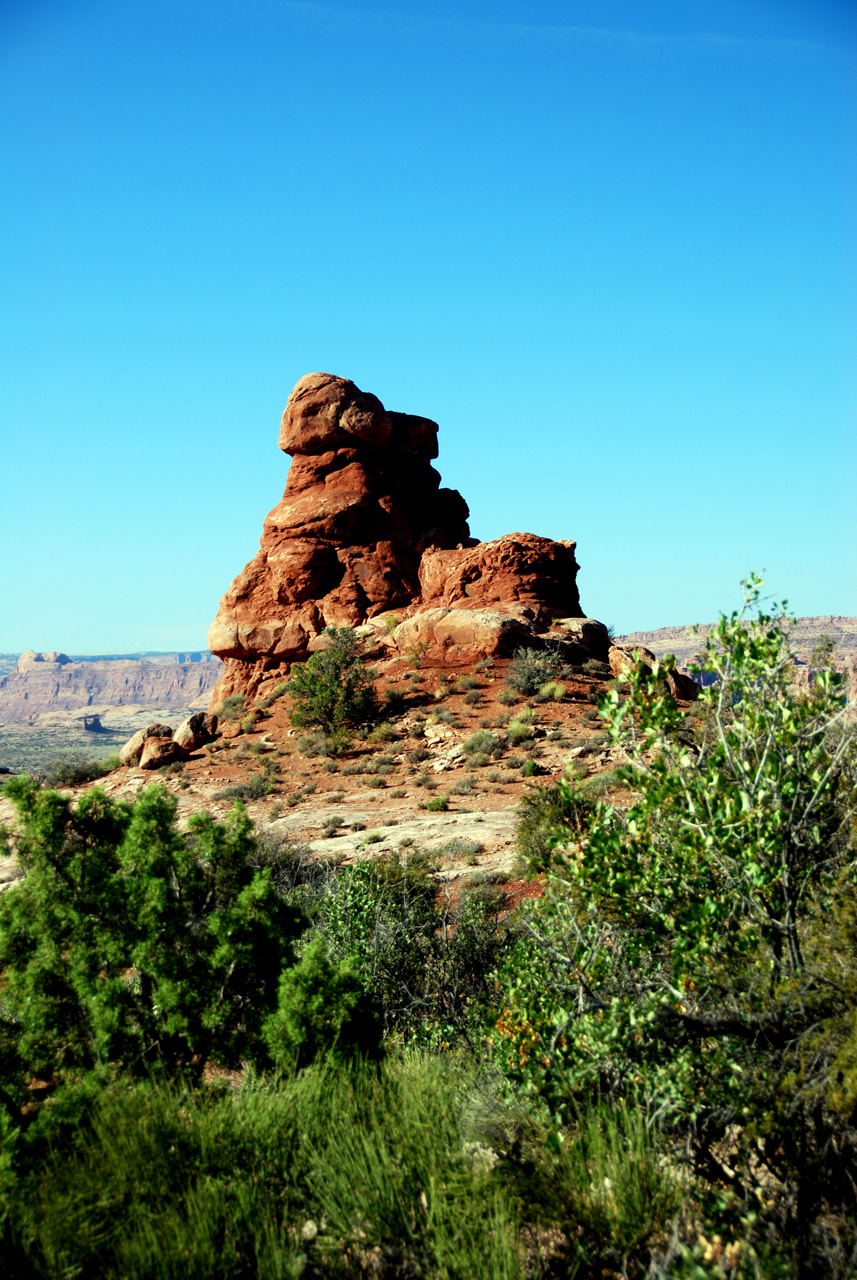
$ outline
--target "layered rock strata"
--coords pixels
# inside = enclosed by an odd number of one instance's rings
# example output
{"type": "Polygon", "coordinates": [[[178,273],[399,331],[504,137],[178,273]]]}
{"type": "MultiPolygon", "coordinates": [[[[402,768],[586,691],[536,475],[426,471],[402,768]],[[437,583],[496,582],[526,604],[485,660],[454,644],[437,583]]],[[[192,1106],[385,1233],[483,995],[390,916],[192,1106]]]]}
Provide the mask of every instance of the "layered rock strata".
{"type": "Polygon", "coordinates": [[[211,661],[174,664],[157,664],[146,661],[116,660],[97,662],[77,662],[58,652],[39,654],[30,651],[21,655],[16,670],[0,678],[0,723],[24,722],[44,713],[59,711],[73,711],[95,705],[151,704],[163,709],[193,706],[209,695],[220,673],[220,664],[211,661]]]}
{"type": "Polygon", "coordinates": [[[292,457],[283,498],[265,519],[259,551],[228,588],[209,633],[209,647],[226,665],[211,700],[214,708],[231,692],[249,693],[323,644],[327,625],[365,626],[379,648],[403,652],[417,646],[438,648],[451,659],[512,651],[523,643],[543,643],[548,631],[567,636],[557,620],[581,620],[574,543],[515,533],[486,544],[469,537],[467,504],[457,491],[443,488],[431,460],[437,456],[437,424],[427,418],[386,410],[380,400],[343,378],[317,372],[301,379],[291,393],[281,423],[279,446],[292,457]]]}

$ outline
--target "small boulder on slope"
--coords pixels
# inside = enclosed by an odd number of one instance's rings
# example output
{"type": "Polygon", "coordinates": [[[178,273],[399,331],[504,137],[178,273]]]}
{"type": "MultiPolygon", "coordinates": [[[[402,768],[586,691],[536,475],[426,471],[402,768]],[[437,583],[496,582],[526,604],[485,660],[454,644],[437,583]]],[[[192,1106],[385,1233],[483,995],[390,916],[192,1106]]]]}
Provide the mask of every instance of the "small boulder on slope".
{"type": "Polygon", "coordinates": [[[120,749],[119,756],[122,765],[131,766],[139,764],[145,742],[150,738],[172,738],[173,732],[169,725],[158,723],[154,723],[139,731],[120,749]]]}

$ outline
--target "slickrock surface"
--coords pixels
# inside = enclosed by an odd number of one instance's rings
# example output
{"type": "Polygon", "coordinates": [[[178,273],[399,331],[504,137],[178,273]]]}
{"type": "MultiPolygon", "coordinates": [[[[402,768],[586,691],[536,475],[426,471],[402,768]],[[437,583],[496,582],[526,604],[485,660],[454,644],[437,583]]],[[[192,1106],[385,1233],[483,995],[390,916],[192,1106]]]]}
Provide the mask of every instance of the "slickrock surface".
{"type": "Polygon", "coordinates": [[[574,542],[556,542],[527,533],[510,535],[488,544],[469,537],[467,504],[457,491],[443,488],[431,460],[437,456],[437,424],[427,418],[386,410],[380,400],[344,378],[318,373],[302,378],[291,393],[282,418],[279,446],[292,457],[283,499],[265,519],[259,552],[230,586],[209,632],[209,648],[225,661],[224,673],[211,701],[214,710],[229,693],[253,694],[274,674],[280,679],[292,661],[305,659],[329,624],[357,626],[385,618],[376,638],[386,651],[404,653],[414,644],[451,650],[452,663],[490,654],[510,653],[523,642],[544,635],[556,619],[580,617],[574,542]],[[396,623],[406,623],[391,644],[383,642],[396,623]]]}
{"type": "Polygon", "coordinates": [[[185,708],[206,699],[220,674],[221,664],[210,662],[182,663],[151,663],[147,661],[117,660],[101,662],[74,662],[62,653],[36,654],[30,651],[21,655],[16,670],[0,678],[0,723],[20,723],[47,712],[68,711],[99,705],[120,706],[132,704],[185,708]]]}

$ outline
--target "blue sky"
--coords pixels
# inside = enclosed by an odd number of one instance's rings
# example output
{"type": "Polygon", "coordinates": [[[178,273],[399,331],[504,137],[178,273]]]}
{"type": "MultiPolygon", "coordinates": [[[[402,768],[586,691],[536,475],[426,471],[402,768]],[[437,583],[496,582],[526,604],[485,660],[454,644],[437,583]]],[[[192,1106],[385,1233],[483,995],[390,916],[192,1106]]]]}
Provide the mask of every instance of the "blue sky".
{"type": "Polygon", "coordinates": [[[739,579],[753,568],[800,614],[857,614],[855,298],[857,277],[857,13],[835,0],[623,2],[313,0],[6,0],[0,11],[0,650],[110,651],[200,646],[227,584],[256,551],[263,518],[281,495],[289,460],[276,449],[279,416],[293,383],[313,369],[346,375],[394,407],[440,421],[440,472],[470,502],[472,533],[486,540],[517,529],[577,540],[582,606],[620,631],[711,619],[737,602],[739,579]]]}

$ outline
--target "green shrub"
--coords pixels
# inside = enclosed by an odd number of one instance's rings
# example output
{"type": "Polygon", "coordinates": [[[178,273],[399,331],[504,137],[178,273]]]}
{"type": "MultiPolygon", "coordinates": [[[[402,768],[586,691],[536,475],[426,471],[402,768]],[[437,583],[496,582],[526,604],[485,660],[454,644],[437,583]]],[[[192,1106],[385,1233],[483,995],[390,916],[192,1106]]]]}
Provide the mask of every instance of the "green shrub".
{"type": "Polygon", "coordinates": [[[393,715],[401,713],[405,706],[405,694],[403,690],[389,686],[385,691],[384,698],[383,710],[385,714],[393,715]]]}
{"type": "Polygon", "coordinates": [[[524,1272],[523,1252],[510,1202],[480,1167],[462,1141],[461,1075],[441,1061],[429,1062],[421,1082],[410,1072],[382,1077],[382,1088],[356,1081],[350,1098],[342,1097],[336,1113],[332,1114],[315,1172],[323,1216],[334,1239],[342,1241],[356,1254],[396,1259],[388,1274],[407,1276],[489,1277],[493,1280],[520,1280],[524,1272]]]}
{"type": "Polygon", "coordinates": [[[522,777],[527,778],[536,776],[544,772],[543,768],[538,762],[533,759],[528,759],[523,765],[521,769],[522,777]]]}
{"type": "Polygon", "coordinates": [[[519,717],[510,722],[507,730],[508,740],[511,746],[519,746],[522,742],[532,740],[534,733],[532,725],[523,722],[519,717]]]}
{"type": "Polygon", "coordinates": [[[483,696],[481,691],[474,689],[465,694],[463,701],[467,706],[477,706],[482,702],[483,696]]]}
{"type": "Polygon", "coordinates": [[[265,1021],[263,1032],[272,1060],[281,1069],[291,1071],[302,1068],[319,1058],[331,1062],[340,1062],[357,1056],[376,1057],[380,1054],[381,1027],[378,1011],[347,962],[335,965],[326,957],[323,939],[316,937],[309,943],[298,962],[282,974],[279,981],[277,1008],[265,1021]]]}
{"type": "MultiPolygon", "coordinates": [[[[787,1241],[792,1262],[770,1269],[747,1248],[748,1274],[848,1275],[856,1238],[849,1178],[857,1181],[857,1147],[852,1114],[837,1110],[857,1008],[853,959],[857,928],[854,822],[857,732],[844,698],[845,679],[833,669],[821,670],[805,689],[795,684],[785,616],[758,612],[759,580],[746,586],[746,612],[722,618],[708,638],[702,668],[713,680],[701,693],[700,739],[689,749],[680,709],[664,691],[664,666],[629,672],[627,700],[613,687],[603,702],[606,725],[632,761],[619,775],[636,794],[631,804],[618,809],[599,799],[579,832],[558,825],[546,840],[557,845],[540,899],[522,908],[521,936],[500,977],[502,1007],[494,1037],[499,1062],[517,1086],[540,1099],[557,1123],[567,1122],[596,1095],[645,1099],[673,1142],[714,1183],[730,1168],[728,1199],[761,1244],[787,1241]]],[[[576,788],[567,780],[559,785],[570,808],[576,788]]]]}
{"type": "Polygon", "coordinates": [[[266,872],[278,895],[285,901],[297,907],[309,917],[313,914],[315,905],[332,874],[331,865],[327,860],[314,856],[309,843],[273,825],[267,825],[257,829],[255,845],[248,856],[249,864],[253,869],[266,872]]]}
{"type": "Polygon", "coordinates": [[[382,722],[374,727],[367,736],[367,742],[373,745],[383,744],[398,741],[399,735],[395,727],[387,722],[382,722]]]}
{"type": "Polygon", "coordinates": [[[230,799],[246,801],[260,799],[272,792],[275,784],[273,776],[269,773],[261,772],[252,774],[244,781],[235,783],[216,793],[216,799],[230,799]]]}
{"type": "Polygon", "coordinates": [[[515,705],[520,700],[519,695],[512,690],[508,689],[501,689],[498,693],[497,698],[500,703],[507,706],[515,705]]]}
{"type": "Polygon", "coordinates": [[[355,632],[347,627],[328,627],[324,634],[331,640],[328,648],[312,654],[306,663],[295,665],[288,685],[293,701],[292,723],[299,727],[313,727],[321,729],[327,737],[333,755],[346,749],[350,739],[349,729],[357,726],[372,718],[377,707],[373,672],[366,670],[360,658],[361,641],[355,632]]]}
{"type": "Polygon", "coordinates": [[[608,664],[592,658],[585,660],[582,666],[583,672],[592,677],[596,677],[609,680],[613,675],[612,669],[608,664]]]}
{"type": "Polygon", "coordinates": [[[292,944],[301,926],[301,917],[279,899],[268,873],[249,866],[254,847],[249,820],[240,805],[222,827],[205,813],[192,816],[186,836],[177,829],[176,802],[158,784],[142,790],[133,806],[114,802],[98,789],[85,794],[73,809],[57,792],[42,792],[32,780],[22,776],[6,784],[3,792],[16,806],[20,828],[18,855],[28,874],[15,891],[0,898],[0,968],[4,972],[3,1001],[8,1053],[0,1064],[6,1096],[21,1096],[25,1081],[35,1075],[57,1080],[114,1064],[127,1072],[146,1073],[156,1069],[200,1075],[209,1059],[230,1063],[259,1054],[261,1021],[272,1006],[279,972],[292,961],[292,944]]]}
{"type": "Polygon", "coordinates": [[[288,691],[288,681],[281,681],[260,701],[256,702],[256,707],[261,710],[267,710],[276,701],[283,697],[288,691]]]}
{"type": "Polygon", "coordinates": [[[48,763],[41,780],[49,787],[69,787],[78,786],[98,779],[120,767],[119,756],[112,756],[102,759],[94,759],[82,751],[73,751],[55,757],[48,763]]]}
{"type": "Polygon", "coordinates": [[[539,701],[545,701],[562,702],[567,694],[566,686],[560,681],[553,680],[545,683],[539,688],[537,697],[539,701]]]}
{"type": "Polygon", "coordinates": [[[407,756],[408,761],[413,764],[418,764],[430,758],[431,752],[423,747],[419,746],[410,751],[407,756]]]}
{"type": "Polygon", "coordinates": [[[644,1107],[600,1103],[580,1117],[562,1145],[557,1160],[547,1162],[546,1173],[555,1180],[555,1192],[563,1218],[576,1224],[579,1234],[578,1250],[581,1263],[598,1266],[612,1259],[619,1268],[627,1258],[641,1255],[647,1244],[667,1234],[682,1205],[684,1189],[677,1173],[672,1169],[644,1107]]]}
{"type": "Polygon", "coordinates": [[[484,844],[480,841],[459,837],[455,837],[434,851],[436,857],[452,860],[466,857],[484,852],[484,844]]]}
{"type": "Polygon", "coordinates": [[[608,769],[601,772],[582,779],[576,783],[578,794],[585,799],[595,799],[608,797],[611,791],[624,786],[628,786],[627,780],[623,778],[621,770],[612,770],[608,769]]]}
{"type": "Polygon", "coordinates": [[[432,722],[448,724],[452,727],[457,727],[458,722],[452,712],[446,707],[438,707],[432,711],[430,718],[432,722]]]}
{"type": "Polygon", "coordinates": [[[430,646],[428,641],[422,641],[417,644],[413,650],[409,651],[406,655],[407,660],[415,671],[421,667],[424,661],[430,646]]]}
{"type": "Polygon", "coordinates": [[[478,689],[479,685],[479,680],[475,675],[463,674],[457,677],[454,684],[454,690],[457,694],[478,689]]]}
{"type": "Polygon", "coordinates": [[[415,849],[405,860],[397,853],[343,869],[331,885],[326,909],[318,924],[332,960],[354,957],[355,970],[363,985],[380,1003],[387,1037],[413,1044],[444,1043],[447,1047],[461,1037],[484,1036],[478,1021],[494,990],[491,974],[506,947],[509,931],[500,918],[500,905],[440,893],[428,855],[415,849]]]}
{"type": "Polygon", "coordinates": [[[327,755],[327,740],[324,733],[298,733],[297,741],[295,741],[295,745],[301,755],[327,755]]]}
{"type": "Polygon", "coordinates": [[[487,757],[498,758],[503,754],[504,746],[501,740],[490,731],[482,729],[477,731],[465,740],[463,747],[465,755],[470,756],[481,754],[487,757]]]}
{"type": "Polygon", "coordinates": [[[552,849],[559,837],[567,841],[583,837],[596,810],[595,797],[582,792],[579,786],[554,783],[536,785],[527,789],[521,798],[518,809],[519,820],[516,832],[516,849],[526,860],[531,873],[537,874],[545,870],[550,862],[552,849]]]}
{"type": "Polygon", "coordinates": [[[438,796],[425,802],[424,808],[430,812],[444,812],[448,810],[450,805],[450,799],[448,795],[438,796]]]}
{"type": "Polygon", "coordinates": [[[246,697],[242,694],[233,694],[226,698],[220,705],[217,711],[218,718],[223,721],[232,721],[240,719],[244,714],[246,707],[246,697]]]}
{"type": "MultiPolygon", "coordinates": [[[[113,1082],[101,1092],[83,1120],[31,1167],[12,1202],[3,1252],[4,1274],[11,1280],[66,1276],[218,1280],[297,1280],[301,1276],[357,1275],[352,1258],[393,1259],[370,1274],[489,1276],[494,1280],[517,1280],[523,1273],[515,1199],[497,1186],[471,1152],[491,1149],[469,1140],[483,1136],[474,1126],[470,1101],[478,1090],[473,1075],[447,1054],[443,1061],[416,1054],[394,1064],[322,1062],[331,1055],[321,1051],[314,1065],[270,1088],[255,1082],[241,1089],[184,1089],[113,1082]]],[[[318,1008],[321,1046],[329,1044],[331,1029],[322,1006],[318,1008]]],[[[341,1009],[343,988],[334,979],[331,991],[341,1009]]]]}
{"type": "Polygon", "coordinates": [[[559,676],[565,664],[559,650],[550,646],[540,650],[522,648],[517,651],[507,671],[507,684],[514,691],[525,696],[534,696],[546,682],[554,680],[559,676]]]}

